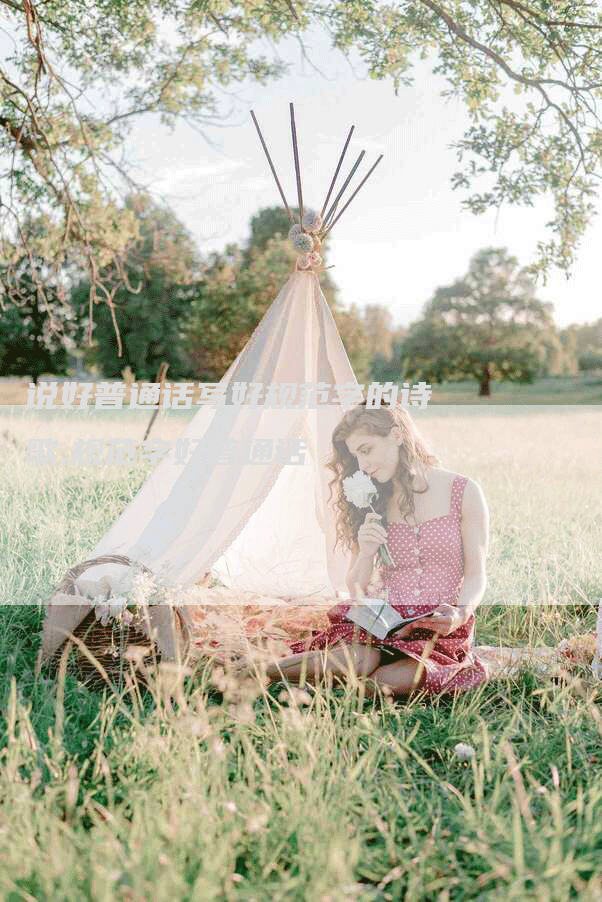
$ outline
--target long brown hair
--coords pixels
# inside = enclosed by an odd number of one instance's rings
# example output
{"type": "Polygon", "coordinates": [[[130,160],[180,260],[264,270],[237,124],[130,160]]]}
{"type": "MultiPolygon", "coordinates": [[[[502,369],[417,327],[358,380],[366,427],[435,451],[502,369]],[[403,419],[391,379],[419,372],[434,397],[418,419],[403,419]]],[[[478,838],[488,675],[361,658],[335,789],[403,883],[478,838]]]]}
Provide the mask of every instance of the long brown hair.
{"type": "MultiPolygon", "coordinates": [[[[426,477],[427,468],[440,463],[439,458],[430,451],[406,409],[399,407],[367,408],[365,400],[347,411],[332,433],[333,454],[326,464],[334,473],[334,477],[329,483],[330,490],[329,503],[335,495],[334,506],[336,513],[336,535],[335,549],[339,542],[354,552],[358,550],[357,537],[359,528],[364,521],[367,510],[358,508],[346,499],[343,488],[343,479],[354,474],[358,468],[357,459],[350,453],[345,440],[354,432],[359,431],[374,435],[386,436],[395,425],[400,427],[402,439],[395,476],[401,484],[401,493],[397,499],[399,511],[404,519],[415,512],[413,482],[415,475],[421,475],[427,483],[425,488],[418,493],[425,493],[429,487],[426,477]]],[[[382,524],[386,522],[386,511],[394,490],[393,478],[385,483],[377,485],[378,495],[373,498],[372,505],[375,511],[382,515],[382,524]]]]}

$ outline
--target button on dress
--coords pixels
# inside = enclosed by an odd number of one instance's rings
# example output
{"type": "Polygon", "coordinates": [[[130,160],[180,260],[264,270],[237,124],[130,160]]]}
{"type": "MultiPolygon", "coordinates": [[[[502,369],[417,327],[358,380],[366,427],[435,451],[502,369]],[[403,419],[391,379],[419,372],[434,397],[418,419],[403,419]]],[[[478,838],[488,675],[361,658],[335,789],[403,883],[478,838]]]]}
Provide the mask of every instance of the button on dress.
{"type": "MultiPolygon", "coordinates": [[[[426,614],[445,602],[456,604],[464,576],[464,563],[461,524],[462,499],[467,477],[455,476],[452,486],[449,514],[428,520],[415,527],[404,522],[390,523],[387,530],[387,543],[395,565],[383,569],[382,586],[388,589],[389,602],[403,615],[426,614]]],[[[442,636],[424,628],[416,627],[404,638],[390,637],[379,641],[345,617],[351,604],[337,604],[326,613],[332,625],[304,641],[298,641],[290,645],[292,653],[321,649],[341,642],[371,645],[385,652],[381,660],[381,665],[406,656],[422,661],[426,672],[422,690],[429,695],[465,691],[487,681],[487,670],[473,650],[475,618],[473,613],[466,623],[447,636],[442,636]]],[[[382,597],[382,590],[369,593],[365,597],[382,597]]]]}

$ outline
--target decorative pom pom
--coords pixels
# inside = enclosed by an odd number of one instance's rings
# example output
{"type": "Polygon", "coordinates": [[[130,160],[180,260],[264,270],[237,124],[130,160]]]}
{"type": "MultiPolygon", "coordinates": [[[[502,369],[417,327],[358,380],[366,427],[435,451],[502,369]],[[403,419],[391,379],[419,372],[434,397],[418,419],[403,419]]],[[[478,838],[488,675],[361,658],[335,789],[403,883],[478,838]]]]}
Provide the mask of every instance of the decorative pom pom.
{"type": "Polygon", "coordinates": [[[302,233],[302,229],[300,224],[296,223],[290,227],[288,234],[288,238],[293,242],[297,236],[302,233]]]}
{"type": "Polygon", "coordinates": [[[303,227],[309,232],[314,233],[320,230],[322,226],[322,220],[321,215],[310,209],[304,211],[303,222],[303,227]]]}
{"type": "Polygon", "coordinates": [[[298,268],[303,270],[311,268],[310,255],[306,254],[297,257],[297,264],[298,268]]]}
{"type": "Polygon", "coordinates": [[[291,239],[293,246],[296,250],[306,253],[311,252],[313,249],[314,244],[312,236],[306,233],[300,232],[291,239]]]}
{"type": "Polygon", "coordinates": [[[321,255],[314,251],[309,254],[308,255],[309,262],[312,267],[321,265],[323,261],[321,255]]]}

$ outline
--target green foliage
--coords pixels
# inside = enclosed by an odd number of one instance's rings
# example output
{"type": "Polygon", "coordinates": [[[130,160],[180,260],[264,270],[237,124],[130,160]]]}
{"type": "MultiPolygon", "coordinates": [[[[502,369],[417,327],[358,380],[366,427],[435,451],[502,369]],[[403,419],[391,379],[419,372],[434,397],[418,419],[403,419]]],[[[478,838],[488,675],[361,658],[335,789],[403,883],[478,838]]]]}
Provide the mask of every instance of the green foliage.
{"type": "Polygon", "coordinates": [[[4,376],[17,375],[29,375],[35,380],[42,373],[64,374],[68,361],[67,351],[74,348],[77,340],[81,338],[81,331],[73,320],[72,310],[67,298],[64,285],[44,269],[44,260],[22,257],[14,264],[0,267],[0,278],[11,282],[13,292],[19,297],[19,306],[7,304],[0,312],[0,374],[4,376]]]}
{"type": "MultiPolygon", "coordinates": [[[[247,342],[255,328],[292,273],[298,255],[286,236],[290,226],[286,211],[272,207],[260,210],[251,221],[249,240],[243,248],[231,243],[222,254],[215,253],[210,256],[203,278],[182,325],[184,345],[188,357],[193,363],[194,377],[200,381],[218,381],[247,342]]],[[[359,312],[355,307],[350,311],[339,309],[336,302],[335,287],[328,272],[319,273],[321,286],[359,382],[368,377],[369,351],[359,312]]],[[[328,240],[321,249],[327,266],[328,240]]]]}
{"type": "Polygon", "coordinates": [[[477,214],[505,203],[528,205],[551,199],[554,209],[531,269],[546,274],[553,265],[569,271],[579,244],[594,213],[602,153],[602,131],[597,111],[602,82],[602,57],[599,51],[602,12],[585,0],[563,5],[461,0],[445,6],[433,0],[400,3],[359,0],[308,3],[208,0],[135,0],[125,3],[115,0],[52,0],[34,5],[35,15],[10,0],[0,0],[5,16],[5,29],[19,51],[0,65],[0,150],[10,184],[2,199],[1,229],[4,257],[16,260],[26,252],[44,259],[48,266],[75,266],[86,272],[105,303],[103,287],[110,292],[137,237],[136,214],[119,199],[135,185],[131,165],[122,153],[131,124],[149,113],[169,128],[184,120],[199,131],[230,118],[220,101],[229,88],[249,80],[263,84],[287,71],[276,53],[262,53],[262,40],[276,44],[291,33],[301,39],[309,27],[327,28],[334,46],[347,54],[359,54],[370,78],[391,80],[396,91],[412,88],[414,62],[429,59],[434,73],[446,80],[442,94],[461,98],[472,124],[454,145],[461,168],[452,174],[452,186],[465,192],[464,205],[477,214]],[[44,219],[44,228],[30,240],[19,226],[31,210],[44,219]]]}
{"type": "Polygon", "coordinates": [[[286,71],[285,65],[257,50],[256,38],[280,39],[297,23],[287,5],[245,1],[235,5],[219,1],[173,3],[167,0],[123,2],[96,0],[83,5],[79,0],[51,1],[34,5],[35,15],[10,2],[1,1],[7,31],[19,51],[0,66],[0,151],[11,186],[3,195],[0,222],[4,255],[31,253],[44,258],[48,265],[73,265],[85,272],[103,300],[122,275],[123,262],[138,239],[135,212],[119,199],[139,186],[134,177],[134,168],[123,152],[132,122],[144,115],[155,114],[163,125],[172,128],[182,119],[198,130],[228,118],[220,103],[228,86],[251,80],[262,84],[286,71]],[[24,215],[33,210],[44,216],[44,230],[31,241],[20,227],[24,215]]]}
{"type": "Polygon", "coordinates": [[[448,379],[475,378],[480,382],[480,395],[489,395],[491,379],[529,382],[546,372],[546,359],[551,350],[559,346],[551,312],[552,305],[540,302],[534,296],[533,280],[525,268],[519,269],[517,260],[504,249],[485,248],[473,256],[466,275],[452,284],[437,289],[433,298],[426,306],[422,318],[410,327],[400,349],[407,376],[438,382],[448,379]]]}
{"type": "Polygon", "coordinates": [[[589,351],[579,356],[579,370],[598,370],[602,369],[602,349],[597,352],[589,351]]]}
{"type": "MultiPolygon", "coordinates": [[[[168,379],[179,379],[188,376],[190,365],[181,345],[180,324],[198,290],[197,281],[200,268],[200,259],[192,238],[172,213],[153,204],[147,195],[130,195],[126,205],[135,213],[140,239],[131,249],[124,264],[125,284],[116,286],[113,303],[115,317],[122,345],[122,356],[118,356],[119,347],[110,308],[104,304],[93,310],[94,351],[90,357],[99,365],[105,378],[119,377],[127,365],[139,380],[154,381],[161,361],[169,362],[168,379]]],[[[80,282],[73,291],[73,301],[82,322],[89,322],[89,299],[93,286],[88,282],[80,282]]]]}
{"type": "Polygon", "coordinates": [[[335,46],[348,53],[355,49],[364,60],[371,78],[392,79],[396,90],[413,84],[412,68],[415,59],[432,59],[433,71],[447,81],[441,95],[459,97],[473,122],[454,145],[461,168],[452,175],[452,187],[467,191],[464,207],[478,214],[506,203],[531,206],[548,198],[554,203],[554,215],[547,224],[550,239],[539,241],[531,271],[546,274],[553,265],[569,271],[574,261],[576,249],[595,213],[602,158],[602,124],[597,111],[602,86],[602,58],[600,51],[602,12],[596,5],[582,0],[566,5],[517,3],[512,0],[460,0],[448,5],[428,0],[419,3],[355,2],[340,0],[317,8],[316,14],[331,31],[335,46]]]}
{"type": "Polygon", "coordinates": [[[352,304],[349,310],[340,310],[336,313],[335,321],[346,351],[358,382],[365,385],[371,381],[371,368],[372,356],[361,313],[357,305],[352,304]]]}
{"type": "Polygon", "coordinates": [[[578,361],[578,369],[584,371],[602,369],[602,317],[594,322],[586,324],[574,324],[568,327],[561,333],[566,342],[570,344],[578,361]]]}

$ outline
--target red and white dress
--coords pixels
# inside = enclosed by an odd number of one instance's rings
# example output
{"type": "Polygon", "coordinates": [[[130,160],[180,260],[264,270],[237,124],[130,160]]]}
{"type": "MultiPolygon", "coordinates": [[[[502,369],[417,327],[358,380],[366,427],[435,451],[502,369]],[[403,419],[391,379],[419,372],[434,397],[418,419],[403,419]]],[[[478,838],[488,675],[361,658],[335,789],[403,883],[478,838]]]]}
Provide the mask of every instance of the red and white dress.
{"type": "MultiPolygon", "coordinates": [[[[456,476],[452,486],[449,514],[428,520],[414,527],[404,522],[389,523],[387,542],[395,564],[383,570],[383,588],[387,587],[390,604],[402,614],[428,613],[444,602],[456,604],[464,576],[464,563],[461,524],[462,499],[467,477],[456,476]]],[[[369,644],[387,651],[393,659],[408,656],[423,662],[426,672],[423,690],[427,695],[469,690],[487,680],[487,671],[473,650],[475,618],[473,613],[466,623],[447,636],[437,636],[432,631],[417,626],[404,638],[391,637],[380,641],[346,618],[350,604],[337,604],[326,613],[332,625],[322,632],[313,631],[311,639],[290,644],[292,653],[324,648],[340,642],[369,644]]],[[[368,597],[383,597],[381,591],[366,592],[368,597]]]]}

